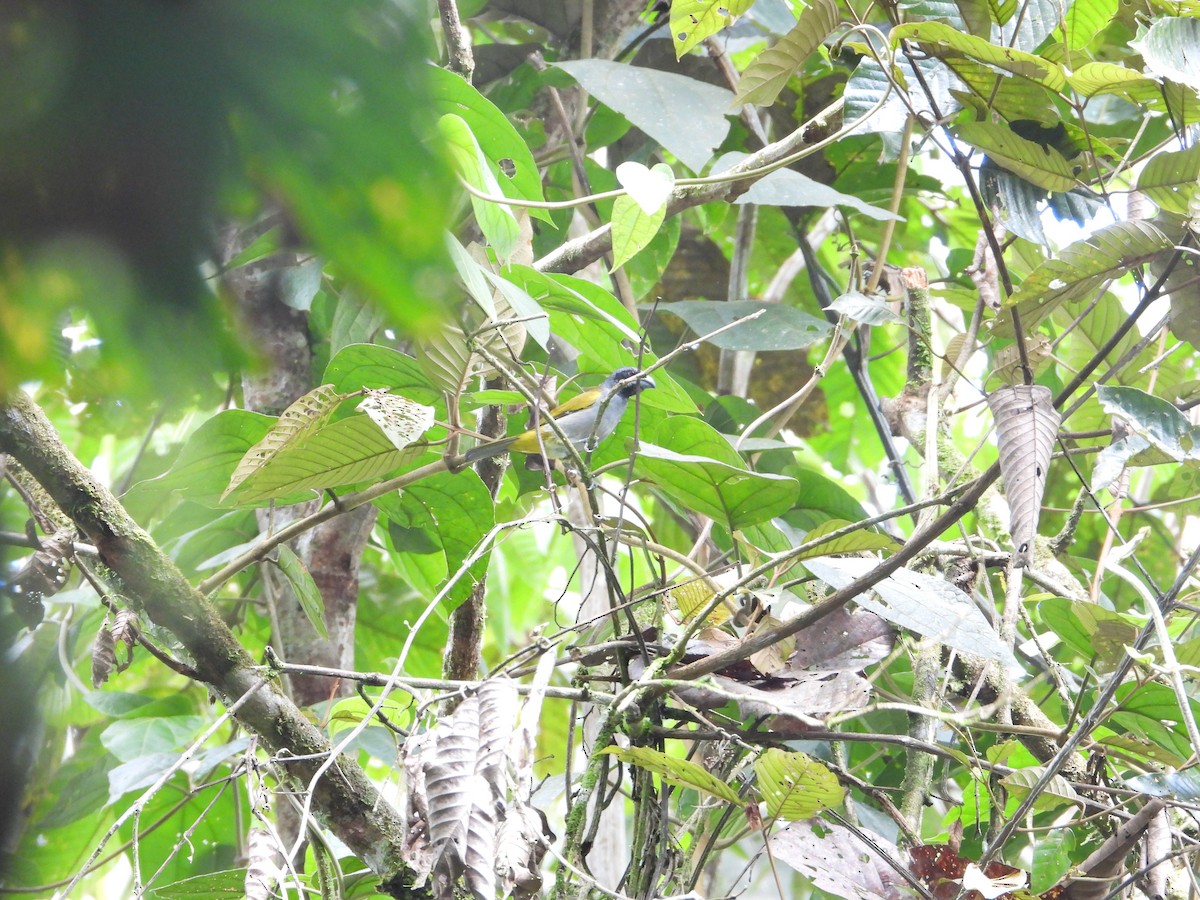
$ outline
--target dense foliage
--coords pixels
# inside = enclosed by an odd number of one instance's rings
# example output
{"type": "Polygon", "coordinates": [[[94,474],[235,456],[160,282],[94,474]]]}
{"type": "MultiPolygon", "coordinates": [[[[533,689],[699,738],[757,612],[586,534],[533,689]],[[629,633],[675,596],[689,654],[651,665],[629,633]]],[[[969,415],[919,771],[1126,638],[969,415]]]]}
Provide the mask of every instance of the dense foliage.
{"type": "Polygon", "coordinates": [[[0,512],[5,890],[36,896],[494,896],[956,896],[961,887],[1082,897],[1194,895],[1196,720],[1198,447],[1200,156],[1200,7],[1189,0],[812,0],[477,0],[166,4],[155,0],[20,0],[4,9],[0,74],[0,512]],[[554,463],[515,453],[465,465],[463,448],[530,428],[625,365],[652,376],[611,435],[554,463]]]}

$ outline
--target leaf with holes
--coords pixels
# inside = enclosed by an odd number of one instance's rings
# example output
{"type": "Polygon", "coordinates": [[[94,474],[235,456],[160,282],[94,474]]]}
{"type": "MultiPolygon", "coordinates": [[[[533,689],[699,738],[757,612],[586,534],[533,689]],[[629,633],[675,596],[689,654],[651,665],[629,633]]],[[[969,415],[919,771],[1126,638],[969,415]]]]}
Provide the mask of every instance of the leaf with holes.
{"type": "Polygon", "coordinates": [[[324,619],[324,603],[320,591],[308,570],[300,559],[287,545],[283,544],[278,549],[276,564],[287,581],[303,612],[317,634],[323,639],[328,639],[328,633],[324,619]]]}
{"type": "Polygon", "coordinates": [[[770,748],[754,761],[757,788],[766,802],[768,812],[771,817],[792,821],[807,819],[824,810],[833,808],[841,803],[845,793],[835,776],[826,766],[804,753],[770,748]]]}
{"type": "MultiPolygon", "coordinates": [[[[475,190],[492,197],[505,196],[468,124],[459,116],[447,113],[439,121],[439,130],[461,178],[475,190]]],[[[505,204],[471,195],[471,202],[480,228],[499,256],[506,260],[511,259],[519,244],[520,230],[517,220],[511,208],[505,204]]]]}
{"type": "Polygon", "coordinates": [[[672,0],[670,15],[670,26],[677,57],[681,57],[706,39],[729,25],[753,5],[754,0],[672,0]]]}
{"type": "Polygon", "coordinates": [[[326,384],[318,387],[293,402],[283,413],[265,436],[247,451],[233,473],[221,498],[225,499],[246,481],[270,463],[281,453],[297,446],[322,427],[329,419],[344,397],[330,385],[326,384]]]}
{"type": "MultiPolygon", "coordinates": [[[[902,568],[875,585],[870,592],[855,598],[855,604],[897,625],[961,651],[1001,662],[1012,669],[1017,665],[1010,651],[999,639],[994,630],[971,598],[958,588],[939,577],[902,568]]],[[[879,563],[872,559],[824,557],[804,562],[805,567],[831,587],[840,589],[872,571],[879,563]]]]}
{"type": "Polygon", "coordinates": [[[801,10],[795,26],[774,45],[761,52],[742,73],[734,105],[748,103],[765,106],[772,104],[791,76],[800,69],[808,58],[837,27],[842,19],[836,0],[816,0],[801,10]]]}
{"type": "Polygon", "coordinates": [[[695,763],[674,757],[648,747],[631,747],[626,749],[610,746],[601,751],[629,764],[638,766],[658,775],[669,783],[694,789],[734,804],[741,805],[745,802],[734,788],[695,763]]]}
{"type": "MultiPolygon", "coordinates": [[[[1041,263],[1025,279],[1005,303],[1005,307],[1016,307],[1026,333],[1034,329],[1061,304],[1089,298],[1107,281],[1123,274],[1133,267],[1147,262],[1173,246],[1172,240],[1148,221],[1121,221],[1105,227],[1063,249],[1057,257],[1041,263]]],[[[1014,333],[1012,317],[1004,312],[992,321],[992,334],[998,337],[1012,337],[1014,333]]]]}
{"type": "Polygon", "coordinates": [[[1013,558],[1013,566],[1022,566],[1030,563],[1051,457],[1062,417],[1053,406],[1051,390],[1045,386],[1021,384],[998,389],[988,396],[988,403],[994,416],[999,447],[1001,473],[1010,510],[1010,534],[1017,551],[1013,558]]]}
{"type": "Polygon", "coordinates": [[[402,450],[416,442],[434,423],[434,409],[403,397],[391,394],[385,390],[366,389],[366,398],[356,407],[374,421],[398,450],[402,450]]]}

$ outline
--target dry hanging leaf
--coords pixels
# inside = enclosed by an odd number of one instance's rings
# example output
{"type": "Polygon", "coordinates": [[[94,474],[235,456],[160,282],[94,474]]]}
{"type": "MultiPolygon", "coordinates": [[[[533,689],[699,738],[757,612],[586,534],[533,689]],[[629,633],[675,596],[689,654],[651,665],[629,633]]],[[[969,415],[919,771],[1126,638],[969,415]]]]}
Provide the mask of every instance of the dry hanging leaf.
{"type": "Polygon", "coordinates": [[[117,662],[115,652],[115,640],[106,620],[97,635],[93,651],[91,680],[94,688],[98,688],[103,685],[117,668],[117,662]]]}
{"type": "Polygon", "coordinates": [[[1041,385],[1017,385],[999,389],[989,395],[988,402],[996,422],[1001,472],[1010,509],[1010,532],[1016,551],[1013,558],[1013,565],[1019,567],[1029,564],[1054,444],[1062,416],[1053,408],[1051,390],[1041,385]]]}

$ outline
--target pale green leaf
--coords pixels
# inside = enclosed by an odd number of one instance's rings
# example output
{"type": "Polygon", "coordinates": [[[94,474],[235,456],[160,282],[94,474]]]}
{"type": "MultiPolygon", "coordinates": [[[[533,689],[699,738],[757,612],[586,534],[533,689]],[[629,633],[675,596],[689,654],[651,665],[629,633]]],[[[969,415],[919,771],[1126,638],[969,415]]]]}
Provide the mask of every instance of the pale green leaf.
{"type": "Polygon", "coordinates": [[[741,323],[707,340],[723,350],[781,351],[803,349],[827,337],[833,327],[827,322],[786,304],[755,301],[714,301],[696,300],[659,304],[657,310],[679,316],[696,335],[704,335],[756,313],[756,318],[741,323]]]}
{"type": "Polygon", "coordinates": [[[820,812],[838,806],[844,798],[845,792],[834,774],[823,764],[802,752],[769,748],[754,761],[757,788],[764,799],[770,817],[791,821],[808,819],[820,812]]]}
{"type": "Polygon", "coordinates": [[[1148,72],[1159,77],[1166,78],[1200,91],[1200,68],[1197,64],[1200,59],[1200,18],[1188,17],[1165,17],[1155,20],[1146,33],[1137,40],[1131,42],[1130,46],[1142,55],[1148,72]]]}
{"type": "Polygon", "coordinates": [[[1089,45],[1108,25],[1116,13],[1118,6],[1118,0],[1072,0],[1067,9],[1064,24],[1067,47],[1071,50],[1081,50],[1089,45]]]}
{"type": "Polygon", "coordinates": [[[956,131],[958,137],[986,154],[1000,166],[1030,182],[1049,191],[1062,192],[1071,190],[1077,184],[1071,165],[1056,149],[1019,137],[1006,125],[978,122],[961,125],[956,131]]]}
{"type": "Polygon", "coordinates": [[[233,498],[235,502],[244,503],[288,496],[299,491],[314,491],[378,479],[425,453],[423,446],[398,450],[374,422],[365,415],[354,415],[337,421],[317,432],[302,444],[278,453],[243,482],[233,498]]]}
{"type": "MultiPolygon", "coordinates": [[[[1063,249],[1057,258],[1046,260],[1031,272],[1006,302],[1006,307],[1016,307],[1025,330],[1033,329],[1061,304],[1082,299],[1091,295],[1107,280],[1120,276],[1134,266],[1147,262],[1159,253],[1173,246],[1169,238],[1156,227],[1145,221],[1128,221],[1112,224],[1063,249]]],[[[994,335],[1007,337],[1013,334],[1012,317],[1001,313],[993,322],[992,329],[994,335]]]]}
{"type": "MultiPolygon", "coordinates": [[[[789,559],[798,561],[832,554],[883,550],[893,552],[900,548],[895,540],[885,535],[865,529],[861,529],[824,541],[811,549],[800,554],[788,553],[789,559]]],[[[824,536],[847,527],[853,523],[840,519],[829,519],[804,534],[803,543],[807,544],[820,539],[824,536]]]]}
{"type": "Polygon", "coordinates": [[[745,802],[731,785],[713,775],[698,764],[666,754],[648,747],[632,747],[624,749],[614,746],[609,746],[599,752],[611,755],[625,763],[638,766],[660,776],[666,782],[697,790],[730,803],[741,805],[745,802]]]}
{"type": "Polygon", "coordinates": [[[617,197],[613,205],[611,224],[612,228],[613,270],[618,269],[649,244],[656,234],[664,221],[666,212],[665,205],[652,214],[647,214],[631,196],[617,197]]]}
{"type": "Polygon", "coordinates": [[[673,154],[692,171],[699,172],[711,158],[715,148],[723,142],[729,130],[728,112],[734,95],[726,89],[676,73],[599,59],[561,61],[554,65],[570,74],[590,94],[602,103],[619,113],[673,154]]]}
{"type": "Polygon", "coordinates": [[[1090,97],[1102,94],[1117,94],[1133,102],[1145,102],[1158,97],[1160,89],[1157,83],[1140,72],[1117,64],[1105,62],[1087,62],[1068,75],[1069,84],[1084,97],[1090,97]]]}
{"type": "Polygon", "coordinates": [[[729,25],[753,5],[754,0],[675,0],[671,3],[670,26],[678,59],[706,39],[729,25]]]}
{"type": "Polygon", "coordinates": [[[889,33],[894,47],[904,40],[914,40],[933,55],[943,59],[951,59],[960,54],[1044,85],[1053,91],[1061,90],[1066,84],[1065,70],[1057,64],[1030,53],[1007,47],[996,46],[983,39],[959,31],[941,22],[903,23],[889,33]]]}
{"type": "Polygon", "coordinates": [[[1200,188],[1200,143],[1186,150],[1160,152],[1148,162],[1138,179],[1137,188],[1162,210],[1182,215],[1188,214],[1189,206],[1200,188]]]}
{"type": "Polygon", "coordinates": [[[794,73],[798,71],[808,58],[837,27],[842,19],[836,0],[815,0],[801,10],[795,26],[776,43],[760,53],[742,73],[734,105],[749,103],[764,106],[771,105],[794,73]]]}
{"type": "MultiPolygon", "coordinates": [[[[467,122],[457,115],[447,113],[439,121],[439,130],[450,151],[459,175],[476,190],[493,197],[505,196],[467,122]]],[[[512,209],[505,204],[472,196],[471,201],[479,226],[499,256],[506,260],[512,257],[520,242],[520,229],[512,209]]]]}
{"type": "Polygon", "coordinates": [[[324,603],[320,592],[311,575],[300,559],[287,545],[283,543],[278,549],[276,563],[280,571],[286,579],[303,612],[317,634],[323,639],[328,639],[328,633],[324,617],[324,603]]]}
{"type": "Polygon", "coordinates": [[[247,451],[234,471],[222,498],[227,497],[249,478],[273,461],[277,455],[300,444],[324,425],[344,398],[332,385],[324,384],[297,399],[284,412],[265,436],[247,451]]]}

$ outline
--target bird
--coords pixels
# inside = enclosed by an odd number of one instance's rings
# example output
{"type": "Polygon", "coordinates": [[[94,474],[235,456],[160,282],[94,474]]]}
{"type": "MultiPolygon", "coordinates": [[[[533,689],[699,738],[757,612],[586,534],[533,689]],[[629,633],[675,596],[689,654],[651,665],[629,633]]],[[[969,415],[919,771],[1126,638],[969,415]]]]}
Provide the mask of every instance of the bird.
{"type": "MultiPolygon", "coordinates": [[[[598,387],[575,396],[549,412],[559,430],[580,451],[592,449],[613,432],[624,415],[630,400],[645,390],[656,387],[654,379],[646,375],[625,385],[621,384],[639,374],[635,367],[621,367],[616,370],[598,387]]],[[[462,464],[467,465],[511,451],[532,454],[542,453],[552,459],[566,459],[571,455],[556,430],[548,424],[542,424],[537,431],[530,429],[516,435],[478,445],[464,453],[462,464]]]]}

